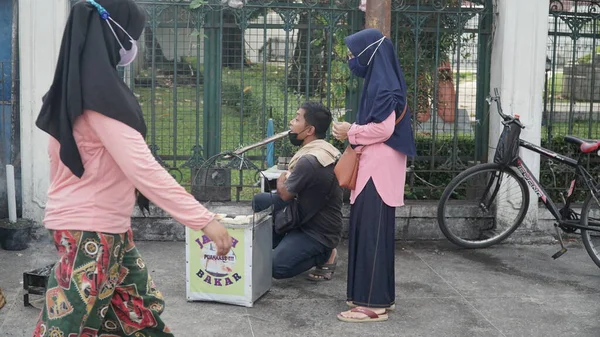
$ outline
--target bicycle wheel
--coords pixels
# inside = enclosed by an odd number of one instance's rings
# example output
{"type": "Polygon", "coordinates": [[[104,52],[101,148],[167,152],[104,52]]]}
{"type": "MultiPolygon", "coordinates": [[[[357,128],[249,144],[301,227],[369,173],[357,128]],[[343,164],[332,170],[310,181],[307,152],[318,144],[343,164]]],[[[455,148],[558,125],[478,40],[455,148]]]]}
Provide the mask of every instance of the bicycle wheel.
{"type": "MultiPolygon", "coordinates": [[[[591,194],[586,199],[582,208],[580,222],[583,226],[596,227],[600,230],[600,207],[591,194]]],[[[581,232],[582,240],[586,250],[595,264],[600,268],[600,232],[582,229],[581,232]]]]}
{"type": "Polygon", "coordinates": [[[525,216],[529,203],[529,191],[523,178],[516,173],[512,168],[493,163],[475,165],[456,176],[446,188],[438,204],[438,223],[441,230],[447,239],[458,246],[465,248],[485,248],[503,241],[521,224],[525,216]]]}

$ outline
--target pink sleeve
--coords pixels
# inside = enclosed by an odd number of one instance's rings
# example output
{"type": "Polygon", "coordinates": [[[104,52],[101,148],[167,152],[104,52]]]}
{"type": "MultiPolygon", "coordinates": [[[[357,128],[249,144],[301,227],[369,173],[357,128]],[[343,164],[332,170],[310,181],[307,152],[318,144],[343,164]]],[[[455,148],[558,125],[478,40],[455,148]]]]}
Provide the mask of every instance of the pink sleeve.
{"type": "Polygon", "coordinates": [[[202,205],[179,184],[175,180],[156,160],[150,151],[142,135],[134,129],[125,124],[96,112],[86,111],[91,126],[107,150],[124,173],[137,189],[145,196],[184,225],[194,230],[200,230],[213,220],[215,215],[209,211],[202,205]]]}
{"type": "Polygon", "coordinates": [[[55,159],[60,158],[59,149],[59,145],[58,141],[54,138],[53,137],[49,137],[48,148],[50,179],[52,180],[55,176],[58,169],[58,163],[55,159]]]}
{"type": "Polygon", "coordinates": [[[348,139],[351,145],[370,145],[384,142],[390,138],[394,131],[395,125],[395,111],[393,111],[387,119],[380,123],[370,123],[363,125],[353,124],[348,133],[348,139]]]}

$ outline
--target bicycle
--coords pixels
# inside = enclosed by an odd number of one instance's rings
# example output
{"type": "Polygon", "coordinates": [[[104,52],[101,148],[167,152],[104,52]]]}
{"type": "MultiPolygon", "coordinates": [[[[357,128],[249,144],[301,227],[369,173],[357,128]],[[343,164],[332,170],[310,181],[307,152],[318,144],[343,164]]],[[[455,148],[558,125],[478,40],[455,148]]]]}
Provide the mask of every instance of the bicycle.
{"type": "Polygon", "coordinates": [[[501,242],[507,238],[522,224],[529,206],[530,192],[527,187],[528,184],[556,220],[554,226],[562,249],[552,256],[555,260],[567,252],[559,229],[570,234],[579,231],[586,250],[596,265],[600,267],[600,204],[597,199],[600,194],[600,186],[587,170],[582,166],[581,157],[600,148],[600,140],[588,140],[573,136],[565,136],[564,141],[579,146],[579,158],[575,159],[560,154],[520,139],[520,131],[525,128],[519,119],[519,115],[510,116],[503,113],[497,88],[494,97],[488,97],[487,102],[491,105],[495,100],[504,129],[499,139],[493,162],[475,165],[458,174],[446,187],[438,204],[438,224],[445,237],[455,245],[465,248],[485,248],[501,242]],[[566,194],[567,198],[561,195],[565,205],[560,210],[518,154],[521,147],[576,169],[576,176],[571,182],[566,194]],[[582,207],[580,215],[571,209],[575,186],[578,181],[583,181],[589,192],[582,207]],[[462,189],[457,187],[473,177],[479,177],[462,189]],[[515,220],[510,222],[506,219],[514,212],[515,220]],[[505,193],[509,196],[505,202],[499,197],[505,193]],[[458,230],[451,229],[451,225],[457,225],[458,230]],[[592,206],[598,207],[591,213],[592,206]],[[464,206],[470,206],[465,211],[464,206]]]}

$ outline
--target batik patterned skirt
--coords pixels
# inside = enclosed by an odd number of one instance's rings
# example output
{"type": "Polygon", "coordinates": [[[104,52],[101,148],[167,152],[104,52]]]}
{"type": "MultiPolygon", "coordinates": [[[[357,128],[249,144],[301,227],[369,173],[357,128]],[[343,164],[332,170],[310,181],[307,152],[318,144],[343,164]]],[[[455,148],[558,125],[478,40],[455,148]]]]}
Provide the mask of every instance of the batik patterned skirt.
{"type": "Polygon", "coordinates": [[[44,305],[34,332],[33,336],[58,337],[92,336],[96,337],[131,336],[141,337],[152,336],[173,336],[159,317],[164,309],[164,300],[151,278],[143,260],[133,241],[133,236],[131,230],[123,234],[110,234],[81,231],[54,231],[53,236],[60,258],[53,268],[48,282],[44,305]]]}

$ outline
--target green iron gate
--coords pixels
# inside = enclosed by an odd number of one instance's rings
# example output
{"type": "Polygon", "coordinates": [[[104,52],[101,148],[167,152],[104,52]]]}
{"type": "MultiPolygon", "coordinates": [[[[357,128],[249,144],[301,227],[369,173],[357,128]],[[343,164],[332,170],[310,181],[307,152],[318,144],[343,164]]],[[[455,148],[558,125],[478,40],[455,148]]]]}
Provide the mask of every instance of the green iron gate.
{"type": "MultiPolygon", "coordinates": [[[[195,1],[137,0],[148,14],[147,26],[140,41],[140,55],[134,64],[125,70],[123,76],[137,95],[144,111],[149,130],[147,141],[158,160],[186,187],[194,186],[193,172],[209,158],[223,151],[232,150],[265,138],[269,119],[273,120],[276,133],[284,130],[300,103],[306,100],[317,100],[325,103],[339,119],[353,120],[358,102],[361,83],[348,70],[344,37],[364,27],[364,13],[359,10],[359,0],[255,1],[236,1],[207,0],[193,7],[195,1]]],[[[414,113],[414,127],[418,143],[418,157],[411,159],[412,172],[407,183],[407,197],[417,199],[435,199],[452,176],[471,163],[487,158],[487,134],[485,97],[489,91],[489,69],[492,22],[492,0],[469,1],[451,0],[392,0],[392,22],[391,37],[397,48],[410,90],[409,102],[414,113]]],[[[249,199],[252,193],[246,193],[244,187],[255,183],[255,176],[234,173],[226,183],[232,185],[233,199],[249,199]]],[[[265,149],[257,149],[247,153],[257,166],[265,168],[265,149]]],[[[285,139],[276,143],[275,156],[290,156],[293,151],[285,139]]],[[[331,139],[341,150],[345,145],[331,139]]]]}
{"type": "MultiPolygon", "coordinates": [[[[596,1],[569,0],[567,1],[551,0],[549,4],[549,28],[547,48],[546,73],[544,96],[544,111],[542,126],[542,144],[559,152],[570,155],[576,155],[576,147],[564,142],[564,135],[574,135],[589,139],[600,139],[600,41],[597,36],[600,32],[600,3],[596,1]]],[[[562,201],[560,194],[567,189],[574,172],[568,167],[543,159],[541,165],[542,182],[551,189],[554,200],[562,201]]],[[[594,155],[586,157],[589,171],[600,173],[598,156],[594,155]]],[[[584,196],[580,195],[581,202],[584,196]]]]}

